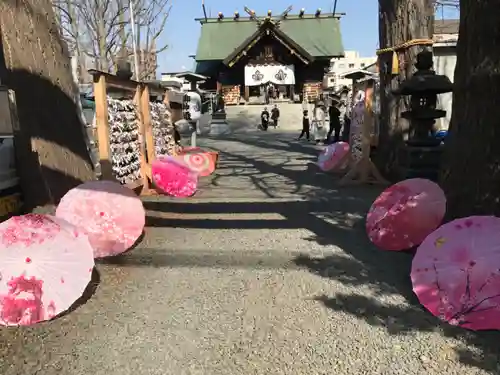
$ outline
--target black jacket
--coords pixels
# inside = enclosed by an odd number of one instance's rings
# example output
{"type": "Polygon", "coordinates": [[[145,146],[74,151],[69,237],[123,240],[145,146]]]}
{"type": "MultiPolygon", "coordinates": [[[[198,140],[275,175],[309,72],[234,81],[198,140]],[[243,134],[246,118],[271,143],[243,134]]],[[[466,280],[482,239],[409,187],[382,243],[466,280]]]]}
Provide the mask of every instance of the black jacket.
{"type": "Polygon", "coordinates": [[[269,122],[269,117],[270,119],[269,112],[266,110],[265,110],[261,112],[261,119],[262,123],[266,123],[269,122]]]}
{"type": "Polygon", "coordinates": [[[332,105],[329,109],[329,117],[330,123],[335,125],[340,124],[340,117],[341,113],[339,109],[337,107],[333,106],[332,105]]]}
{"type": "Polygon", "coordinates": [[[271,112],[271,118],[274,120],[279,118],[280,114],[280,112],[278,108],[273,108],[271,112]]]}

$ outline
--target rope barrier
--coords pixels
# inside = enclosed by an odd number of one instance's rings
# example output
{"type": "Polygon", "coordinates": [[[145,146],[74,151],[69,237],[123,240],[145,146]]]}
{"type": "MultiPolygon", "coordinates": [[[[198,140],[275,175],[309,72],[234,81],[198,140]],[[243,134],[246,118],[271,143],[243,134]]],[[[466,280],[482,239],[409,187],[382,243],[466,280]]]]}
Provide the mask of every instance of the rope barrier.
{"type": "Polygon", "coordinates": [[[413,39],[401,44],[400,44],[396,46],[379,49],[376,51],[376,55],[380,55],[385,53],[394,52],[414,46],[421,45],[433,45],[434,41],[431,39],[413,39]]]}

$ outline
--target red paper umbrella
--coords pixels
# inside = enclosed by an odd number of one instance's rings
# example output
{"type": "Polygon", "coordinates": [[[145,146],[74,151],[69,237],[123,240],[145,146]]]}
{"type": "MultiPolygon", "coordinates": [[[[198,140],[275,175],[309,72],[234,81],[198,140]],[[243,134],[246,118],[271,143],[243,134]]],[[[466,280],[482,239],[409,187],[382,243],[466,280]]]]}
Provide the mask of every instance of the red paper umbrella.
{"type": "Polygon", "coordinates": [[[378,197],[372,205],[367,215],[366,226],[368,237],[378,247],[384,250],[391,250],[396,251],[408,249],[418,245],[441,224],[446,208],[446,199],[443,191],[438,185],[429,180],[417,178],[403,181],[388,188],[378,197]]]}
{"type": "Polygon", "coordinates": [[[141,236],[145,223],[145,211],[141,201],[133,191],[115,182],[109,181],[92,181],[83,184],[69,191],[62,199],[56,210],[56,216],[64,219],[82,229],[88,236],[91,244],[94,249],[94,256],[97,258],[116,255],[128,250],[137,240],[141,236]]]}
{"type": "Polygon", "coordinates": [[[200,176],[204,177],[214,173],[217,157],[217,153],[203,150],[203,149],[196,147],[186,147],[180,152],[178,157],[182,159],[182,160],[191,170],[195,172],[200,176]]]}
{"type": "Polygon", "coordinates": [[[474,216],[466,218],[461,218],[445,224],[428,236],[419,247],[412,263],[411,277],[414,291],[422,304],[434,315],[451,324],[474,330],[481,330],[500,329],[500,219],[492,216],[474,216]]]}

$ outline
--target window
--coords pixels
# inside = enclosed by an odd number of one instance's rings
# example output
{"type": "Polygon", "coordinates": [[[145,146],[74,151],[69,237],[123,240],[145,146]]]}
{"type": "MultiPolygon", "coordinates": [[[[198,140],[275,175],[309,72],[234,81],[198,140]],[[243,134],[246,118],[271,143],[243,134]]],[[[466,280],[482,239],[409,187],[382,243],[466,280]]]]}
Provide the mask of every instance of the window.
{"type": "Polygon", "coordinates": [[[360,64],[361,68],[363,68],[367,65],[364,63],[362,63],[360,64]]]}
{"type": "Polygon", "coordinates": [[[354,68],[355,66],[355,64],[353,63],[349,63],[349,68],[354,68]]]}

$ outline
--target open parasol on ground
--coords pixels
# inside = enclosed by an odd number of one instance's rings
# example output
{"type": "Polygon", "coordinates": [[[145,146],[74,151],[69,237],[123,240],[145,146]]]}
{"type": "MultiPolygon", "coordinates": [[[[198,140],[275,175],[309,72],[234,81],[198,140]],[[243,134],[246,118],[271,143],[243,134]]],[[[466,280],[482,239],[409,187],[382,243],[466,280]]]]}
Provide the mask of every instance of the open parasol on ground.
{"type": "Polygon", "coordinates": [[[198,174],[198,175],[203,177],[208,176],[214,172],[215,170],[218,155],[216,152],[206,151],[200,148],[196,147],[184,147],[175,158],[181,159],[190,169],[198,174]]]}
{"type": "Polygon", "coordinates": [[[426,238],[419,247],[412,263],[411,277],[414,291],[420,301],[432,314],[449,323],[473,330],[479,330],[500,329],[500,219],[492,216],[474,216],[456,220],[443,225],[426,238]]]}
{"type": "Polygon", "coordinates": [[[152,166],[152,171],[153,181],[155,185],[162,193],[176,197],[188,197],[193,195],[196,193],[198,181],[198,177],[197,173],[193,171],[183,162],[171,156],[164,156],[153,161],[152,166]]]}
{"type": "Polygon", "coordinates": [[[141,235],[145,225],[145,212],[142,202],[133,191],[115,182],[109,181],[91,181],[83,184],[71,190],[63,197],[56,210],[56,216],[64,219],[82,229],[88,236],[91,244],[94,249],[94,256],[98,258],[120,254],[132,247],[141,235]]]}
{"type": "Polygon", "coordinates": [[[318,157],[318,165],[320,169],[326,172],[335,170],[336,169],[342,169],[347,163],[347,157],[349,153],[350,148],[348,143],[344,142],[336,142],[325,147],[318,157]]]}
{"type": "Polygon", "coordinates": [[[63,220],[52,216],[34,214],[13,217],[0,224],[0,324],[9,326],[30,325],[53,318],[70,308],[76,300],[80,298],[91,279],[94,262],[93,251],[88,239],[79,229],[63,220]]]}
{"type": "Polygon", "coordinates": [[[441,188],[430,180],[417,178],[406,180],[393,185],[384,191],[373,203],[367,215],[366,226],[368,237],[378,247],[384,250],[391,250],[396,251],[408,249],[418,245],[441,224],[446,210],[446,198],[441,188]]]}

